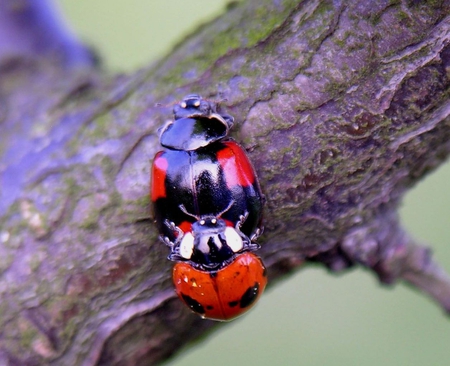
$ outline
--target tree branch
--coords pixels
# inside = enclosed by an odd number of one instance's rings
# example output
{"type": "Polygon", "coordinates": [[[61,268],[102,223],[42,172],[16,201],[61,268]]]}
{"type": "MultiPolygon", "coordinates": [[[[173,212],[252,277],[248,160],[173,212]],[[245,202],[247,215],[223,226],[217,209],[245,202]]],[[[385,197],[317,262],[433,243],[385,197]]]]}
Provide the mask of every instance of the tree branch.
{"type": "MultiPolygon", "coordinates": [[[[337,271],[357,263],[372,269],[386,284],[402,279],[425,291],[449,311],[450,279],[400,227],[396,213],[398,204],[407,189],[442,162],[450,150],[449,110],[450,22],[448,2],[417,2],[321,1],[300,2],[250,1],[233,6],[228,12],[179,43],[172,53],[156,64],[129,76],[108,76],[93,68],[90,57],[82,57],[84,68],[79,68],[80,53],[57,47],[62,37],[49,38],[35,33],[53,52],[20,51],[14,61],[4,55],[5,43],[0,36],[0,123],[2,128],[0,155],[1,190],[0,212],[1,364],[87,365],[153,364],[170,356],[180,346],[218,324],[193,316],[175,297],[171,281],[171,263],[165,260],[168,249],[157,240],[157,234],[149,216],[149,162],[159,147],[156,131],[170,115],[170,108],[154,107],[156,103],[170,103],[186,94],[197,92],[208,98],[226,97],[225,109],[237,119],[233,135],[248,148],[267,198],[261,254],[267,266],[272,280],[308,261],[318,261],[337,271]]],[[[0,19],[15,19],[3,7],[0,19]]],[[[31,31],[23,27],[17,33],[32,38],[31,31]]],[[[47,17],[42,27],[52,27],[53,17],[47,17]]],[[[82,53],[77,43],[68,42],[82,53]]]]}

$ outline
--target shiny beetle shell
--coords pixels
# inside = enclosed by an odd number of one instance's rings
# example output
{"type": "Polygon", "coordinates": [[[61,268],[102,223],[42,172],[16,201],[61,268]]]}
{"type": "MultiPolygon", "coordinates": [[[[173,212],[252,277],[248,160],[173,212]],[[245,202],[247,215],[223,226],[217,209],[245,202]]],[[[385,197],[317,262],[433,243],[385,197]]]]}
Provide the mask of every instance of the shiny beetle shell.
{"type": "Polygon", "coordinates": [[[253,253],[247,252],[241,254],[230,264],[216,272],[198,270],[183,262],[175,264],[173,271],[173,279],[176,291],[179,297],[191,310],[204,318],[222,321],[229,321],[248,311],[257,301],[263,292],[267,283],[266,270],[260,258],[253,253]]]}

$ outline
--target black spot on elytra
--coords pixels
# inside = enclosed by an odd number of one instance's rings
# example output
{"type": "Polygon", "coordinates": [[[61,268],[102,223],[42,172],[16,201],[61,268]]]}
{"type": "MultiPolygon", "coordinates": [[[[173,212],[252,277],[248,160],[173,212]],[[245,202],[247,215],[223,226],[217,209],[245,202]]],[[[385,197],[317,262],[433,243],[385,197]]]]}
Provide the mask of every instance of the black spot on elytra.
{"type": "Polygon", "coordinates": [[[239,303],[239,301],[232,301],[227,304],[231,307],[231,308],[237,306],[239,303]]]}
{"type": "Polygon", "coordinates": [[[242,308],[245,308],[251,305],[256,299],[258,295],[259,291],[259,283],[255,282],[255,284],[247,289],[246,291],[241,298],[239,302],[239,306],[242,308]]]}
{"type": "Polygon", "coordinates": [[[207,305],[206,308],[206,309],[211,310],[215,308],[211,305],[207,305]]]}
{"type": "Polygon", "coordinates": [[[184,294],[181,294],[182,297],[184,301],[191,310],[199,314],[205,314],[205,310],[203,306],[197,301],[189,296],[184,294]]]}

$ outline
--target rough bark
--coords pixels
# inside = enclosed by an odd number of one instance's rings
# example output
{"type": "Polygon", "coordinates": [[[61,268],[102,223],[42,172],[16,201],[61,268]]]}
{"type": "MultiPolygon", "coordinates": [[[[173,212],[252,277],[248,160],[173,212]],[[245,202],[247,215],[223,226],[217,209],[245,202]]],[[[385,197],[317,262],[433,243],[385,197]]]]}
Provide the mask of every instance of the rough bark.
{"type": "Polygon", "coordinates": [[[21,7],[7,1],[0,5],[0,34],[10,33],[10,38],[0,37],[0,197],[0,309],[0,363],[15,365],[149,365],[165,359],[179,347],[217,324],[191,315],[175,297],[171,282],[171,263],[165,260],[167,248],[159,242],[149,214],[148,190],[150,159],[159,148],[156,131],[170,115],[170,107],[155,107],[156,103],[168,104],[193,91],[209,98],[225,98],[224,108],[237,119],[232,136],[247,146],[267,199],[261,255],[267,265],[271,281],[309,261],[321,262],[337,272],[357,263],[372,269],[385,284],[403,279],[428,293],[445,309],[450,312],[450,279],[430,258],[429,251],[414,242],[398,224],[397,207],[406,190],[443,161],[450,149],[449,85],[450,61],[450,4],[446,1],[262,1],[236,3],[222,17],[204,26],[182,42],[163,60],[131,75],[111,76],[94,67],[90,54],[62,29],[43,1],[21,2],[21,7]]]}

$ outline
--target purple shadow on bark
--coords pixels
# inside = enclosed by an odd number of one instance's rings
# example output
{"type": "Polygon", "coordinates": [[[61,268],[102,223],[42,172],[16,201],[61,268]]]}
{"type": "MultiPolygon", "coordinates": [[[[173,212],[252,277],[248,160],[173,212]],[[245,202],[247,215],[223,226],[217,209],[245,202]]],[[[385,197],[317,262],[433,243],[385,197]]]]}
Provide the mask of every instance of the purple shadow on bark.
{"type": "Polygon", "coordinates": [[[0,63],[22,58],[29,58],[52,57],[60,64],[67,67],[76,67],[91,66],[96,63],[96,58],[91,51],[77,40],[75,36],[62,19],[58,8],[52,0],[2,0],[0,4],[0,63]]]}

